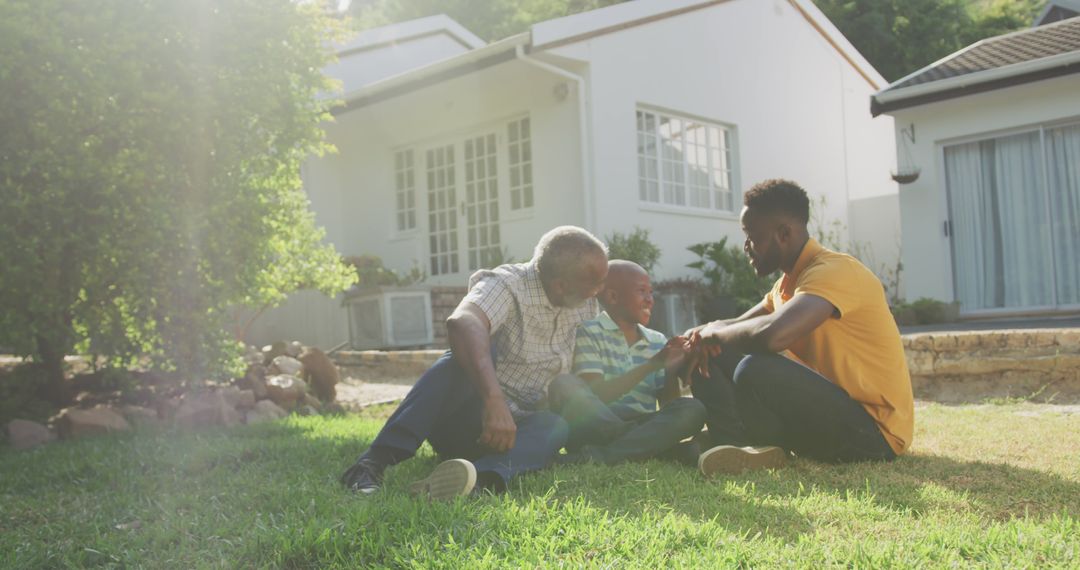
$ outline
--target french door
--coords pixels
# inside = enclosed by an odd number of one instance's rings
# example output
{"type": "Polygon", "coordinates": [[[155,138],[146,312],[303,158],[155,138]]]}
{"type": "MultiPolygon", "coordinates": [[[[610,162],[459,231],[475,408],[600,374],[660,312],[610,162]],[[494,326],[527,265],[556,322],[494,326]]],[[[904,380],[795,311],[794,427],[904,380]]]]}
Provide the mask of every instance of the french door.
{"type": "Polygon", "coordinates": [[[424,153],[424,163],[427,201],[428,271],[431,276],[455,274],[495,265],[502,258],[502,248],[499,215],[499,190],[498,137],[494,131],[467,137],[463,140],[428,148],[424,153]]]}

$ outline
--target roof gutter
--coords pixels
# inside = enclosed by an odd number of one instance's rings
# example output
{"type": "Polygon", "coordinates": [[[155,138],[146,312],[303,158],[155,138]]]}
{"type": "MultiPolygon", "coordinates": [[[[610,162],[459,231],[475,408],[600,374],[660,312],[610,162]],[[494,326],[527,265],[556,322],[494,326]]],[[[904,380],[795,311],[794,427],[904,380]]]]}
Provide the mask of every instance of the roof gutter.
{"type": "Polygon", "coordinates": [[[1016,85],[1026,82],[1080,72],[1080,51],[1076,51],[1034,60],[897,89],[886,88],[871,97],[871,110],[873,117],[890,111],[1016,85]]]}
{"type": "Polygon", "coordinates": [[[333,109],[332,113],[336,115],[430,85],[461,75],[513,59],[517,47],[527,45],[530,40],[530,34],[525,32],[450,58],[444,59],[421,68],[412,70],[386,78],[344,95],[343,104],[333,109]]]}
{"type": "Polygon", "coordinates": [[[559,67],[527,55],[523,45],[518,45],[515,52],[516,58],[524,63],[570,80],[576,83],[579,121],[579,141],[581,156],[582,187],[584,195],[584,215],[586,230],[597,231],[596,208],[596,194],[593,178],[590,137],[591,129],[590,115],[587,100],[587,86],[583,77],[559,67]]]}

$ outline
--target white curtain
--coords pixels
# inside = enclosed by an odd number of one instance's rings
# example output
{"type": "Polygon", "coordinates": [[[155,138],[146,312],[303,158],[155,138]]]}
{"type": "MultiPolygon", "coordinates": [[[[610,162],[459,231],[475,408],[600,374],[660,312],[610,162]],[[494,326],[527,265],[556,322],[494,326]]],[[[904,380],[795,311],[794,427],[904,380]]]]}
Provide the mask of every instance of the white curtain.
{"type": "Polygon", "coordinates": [[[953,262],[957,295],[965,310],[986,308],[995,306],[996,291],[999,287],[996,281],[1000,265],[995,244],[997,231],[995,221],[997,217],[992,196],[983,190],[987,184],[983,178],[982,155],[979,142],[948,147],[945,152],[946,182],[949,194],[952,226],[953,262]]]}
{"type": "Polygon", "coordinates": [[[1054,273],[1050,256],[1046,253],[1050,239],[1041,144],[1038,131],[990,140],[952,146],[945,149],[946,182],[948,187],[953,234],[953,255],[957,294],[964,310],[1010,307],[1034,307],[1051,305],[1053,301],[1054,273]]]}
{"type": "Polygon", "coordinates": [[[1054,273],[1051,257],[1047,250],[1051,239],[1045,188],[1045,173],[1039,132],[1033,132],[995,139],[994,174],[995,186],[1000,206],[1002,237],[1002,270],[1004,274],[1004,307],[1033,307],[1054,305],[1054,273]]]}
{"type": "Polygon", "coordinates": [[[1080,304],[1080,124],[1048,130],[1046,136],[1048,157],[1050,166],[1050,187],[1053,213],[1054,245],[1059,305],[1071,305],[1080,304]]]}

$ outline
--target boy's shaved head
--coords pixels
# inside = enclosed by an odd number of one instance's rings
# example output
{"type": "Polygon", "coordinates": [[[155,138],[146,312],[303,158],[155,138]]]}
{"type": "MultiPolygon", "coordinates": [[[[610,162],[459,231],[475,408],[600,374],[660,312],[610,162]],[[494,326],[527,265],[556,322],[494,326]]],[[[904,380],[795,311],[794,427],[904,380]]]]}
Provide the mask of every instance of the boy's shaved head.
{"type": "Polygon", "coordinates": [[[650,320],[653,303],[651,283],[647,272],[639,264],[626,260],[610,260],[608,264],[608,274],[604,289],[597,297],[610,316],[617,322],[623,321],[646,325],[650,320]]]}
{"type": "Polygon", "coordinates": [[[630,276],[648,274],[640,265],[634,262],[626,260],[615,259],[608,262],[608,279],[607,283],[623,280],[630,276]]]}

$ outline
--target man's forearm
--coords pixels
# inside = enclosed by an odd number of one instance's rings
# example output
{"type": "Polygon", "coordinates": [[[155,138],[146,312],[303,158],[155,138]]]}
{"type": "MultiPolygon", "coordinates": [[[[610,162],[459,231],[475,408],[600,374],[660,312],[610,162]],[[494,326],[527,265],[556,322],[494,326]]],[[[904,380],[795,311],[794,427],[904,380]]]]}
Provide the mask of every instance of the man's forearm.
{"type": "Polygon", "coordinates": [[[723,351],[744,354],[771,351],[767,335],[769,326],[771,322],[769,315],[764,315],[741,320],[728,324],[721,322],[712,323],[704,328],[701,333],[703,338],[707,343],[719,345],[723,351]]]}
{"type": "Polygon", "coordinates": [[[504,395],[498,383],[492,358],[489,332],[482,322],[468,315],[463,315],[447,321],[449,344],[456,360],[466,373],[483,401],[502,400],[504,395]]]}

